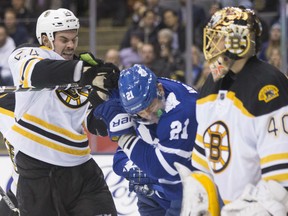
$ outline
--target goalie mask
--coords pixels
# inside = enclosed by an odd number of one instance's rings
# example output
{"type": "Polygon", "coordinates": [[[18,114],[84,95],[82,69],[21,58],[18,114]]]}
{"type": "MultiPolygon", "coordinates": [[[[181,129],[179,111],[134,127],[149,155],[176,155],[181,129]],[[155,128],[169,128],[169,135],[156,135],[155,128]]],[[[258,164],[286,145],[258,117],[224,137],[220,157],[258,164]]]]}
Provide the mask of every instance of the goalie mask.
{"type": "Polygon", "coordinates": [[[252,10],[248,9],[233,7],[227,7],[216,12],[204,29],[204,38],[203,52],[206,60],[208,61],[214,80],[217,80],[225,76],[234,61],[255,55],[258,48],[260,46],[259,41],[262,30],[261,23],[252,10]]]}
{"type": "Polygon", "coordinates": [[[72,29],[78,30],[80,26],[79,21],[79,19],[74,15],[72,11],[62,8],[60,8],[56,10],[47,10],[42,13],[39,17],[37,21],[36,28],[36,36],[39,43],[41,45],[43,44],[41,38],[42,34],[46,34],[48,38],[52,45],[53,46],[54,37],[54,33],[56,32],[68,30],[74,30],[72,29]]]}

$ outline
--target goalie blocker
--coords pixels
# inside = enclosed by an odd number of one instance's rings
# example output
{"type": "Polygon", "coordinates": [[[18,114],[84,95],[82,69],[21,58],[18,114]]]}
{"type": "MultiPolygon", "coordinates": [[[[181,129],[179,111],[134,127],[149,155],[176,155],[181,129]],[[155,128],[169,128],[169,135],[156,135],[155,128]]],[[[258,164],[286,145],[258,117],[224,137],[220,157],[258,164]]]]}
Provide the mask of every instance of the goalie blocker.
{"type": "Polygon", "coordinates": [[[222,205],[221,201],[218,196],[218,192],[216,186],[210,176],[200,171],[195,171],[191,172],[188,168],[180,164],[175,162],[174,164],[178,171],[183,185],[183,197],[181,211],[181,216],[188,216],[186,215],[196,216],[200,215],[205,216],[220,216],[220,210],[222,205]]]}

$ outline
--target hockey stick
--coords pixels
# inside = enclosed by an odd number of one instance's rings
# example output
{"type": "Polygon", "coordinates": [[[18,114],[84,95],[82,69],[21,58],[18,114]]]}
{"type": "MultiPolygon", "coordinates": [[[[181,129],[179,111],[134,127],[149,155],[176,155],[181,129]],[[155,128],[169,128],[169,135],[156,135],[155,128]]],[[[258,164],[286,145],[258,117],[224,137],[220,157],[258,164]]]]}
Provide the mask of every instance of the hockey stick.
{"type": "Polygon", "coordinates": [[[11,210],[18,213],[19,216],[20,214],[19,209],[15,207],[15,206],[11,200],[7,195],[1,186],[0,187],[0,194],[2,197],[2,198],[11,210]]]}
{"type": "Polygon", "coordinates": [[[73,84],[59,85],[54,86],[39,88],[40,87],[35,87],[23,88],[20,86],[0,86],[0,93],[6,93],[21,92],[38,91],[45,91],[58,90],[79,89],[90,89],[93,87],[89,85],[87,85],[82,87],[80,86],[76,83],[71,83],[73,84]]]}

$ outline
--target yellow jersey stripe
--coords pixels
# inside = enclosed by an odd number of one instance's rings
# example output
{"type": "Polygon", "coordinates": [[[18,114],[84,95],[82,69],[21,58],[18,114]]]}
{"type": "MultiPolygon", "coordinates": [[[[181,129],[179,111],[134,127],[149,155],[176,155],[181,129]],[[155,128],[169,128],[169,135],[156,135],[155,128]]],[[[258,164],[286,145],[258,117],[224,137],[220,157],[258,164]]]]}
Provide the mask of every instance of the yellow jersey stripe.
{"type": "Polygon", "coordinates": [[[45,139],[41,137],[28,132],[21,128],[16,125],[15,124],[12,128],[14,131],[29,139],[33,140],[33,141],[50,148],[64,153],[80,156],[84,156],[88,154],[90,154],[90,149],[89,147],[85,149],[81,150],[74,149],[65,147],[58,144],[45,139]]]}
{"type": "MultiPolygon", "coordinates": [[[[43,58],[35,57],[33,57],[34,59],[30,61],[25,69],[25,71],[23,71],[24,77],[24,83],[23,87],[30,87],[29,82],[30,79],[28,79],[30,73],[32,72],[31,69],[32,66],[35,65],[35,61],[36,63],[40,61],[38,60],[43,60],[43,58]]],[[[21,69],[21,70],[22,71],[24,68],[21,69]]]]}
{"type": "MultiPolygon", "coordinates": [[[[243,105],[243,103],[236,97],[234,92],[228,92],[226,97],[233,101],[233,103],[242,113],[243,114],[249,117],[254,117],[243,105]]],[[[212,102],[216,100],[218,95],[216,94],[212,94],[208,96],[197,100],[197,105],[204,104],[208,102],[212,102]]]]}
{"type": "Polygon", "coordinates": [[[26,113],[26,114],[23,115],[23,119],[27,120],[30,122],[35,123],[38,125],[42,125],[40,126],[44,127],[49,130],[70,138],[71,139],[79,141],[83,141],[83,140],[87,139],[87,135],[77,134],[71,133],[70,131],[52,124],[49,123],[39,118],[26,113]]]}
{"type": "Polygon", "coordinates": [[[281,153],[279,154],[274,154],[261,158],[260,163],[262,165],[275,161],[280,160],[288,160],[288,153],[281,153]]]}
{"type": "Polygon", "coordinates": [[[201,158],[194,152],[192,154],[192,161],[194,161],[203,167],[208,171],[210,170],[208,165],[206,161],[201,158]]]}
{"type": "Polygon", "coordinates": [[[228,92],[227,97],[228,98],[232,100],[233,102],[234,100],[234,104],[242,113],[243,114],[249,117],[254,117],[243,105],[243,103],[236,97],[234,92],[228,92]]]}
{"type": "Polygon", "coordinates": [[[217,94],[212,94],[208,96],[200,99],[198,99],[196,103],[198,104],[196,105],[200,104],[203,104],[209,102],[215,101],[217,98],[217,94]]]}
{"type": "Polygon", "coordinates": [[[282,173],[284,174],[270,175],[272,176],[263,177],[263,180],[267,181],[270,180],[274,180],[280,182],[288,181],[288,174],[286,173],[282,173]]]}
{"type": "Polygon", "coordinates": [[[0,108],[0,113],[11,117],[12,118],[14,118],[14,112],[11,111],[3,108],[0,108]]]}
{"type": "Polygon", "coordinates": [[[196,141],[197,141],[203,144],[203,136],[201,136],[201,135],[197,133],[196,136],[196,141]]]}

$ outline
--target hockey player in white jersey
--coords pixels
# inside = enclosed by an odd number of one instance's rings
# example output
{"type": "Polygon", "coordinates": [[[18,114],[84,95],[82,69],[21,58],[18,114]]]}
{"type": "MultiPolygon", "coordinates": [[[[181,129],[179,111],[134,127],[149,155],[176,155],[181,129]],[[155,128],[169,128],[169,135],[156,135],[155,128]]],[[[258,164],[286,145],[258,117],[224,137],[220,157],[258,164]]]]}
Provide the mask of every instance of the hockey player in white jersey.
{"type": "MultiPolygon", "coordinates": [[[[288,114],[288,81],[286,76],[273,66],[259,60],[256,56],[257,51],[260,45],[259,40],[261,33],[261,24],[254,11],[240,7],[226,7],[214,14],[204,30],[204,45],[203,49],[206,60],[210,63],[211,74],[201,90],[196,109],[198,126],[196,142],[192,157],[192,165],[202,171],[211,174],[214,181],[225,204],[221,211],[221,216],[232,216],[243,215],[247,216],[262,215],[286,216],[288,211],[288,114]]],[[[185,177],[183,182],[188,182],[191,175],[185,177]]],[[[188,191],[189,185],[185,184],[183,189],[188,191]]],[[[183,211],[189,209],[189,205],[183,206],[183,211]]],[[[183,199],[189,200],[189,196],[183,199]]]]}
{"type": "Polygon", "coordinates": [[[180,82],[164,78],[157,78],[155,74],[146,66],[137,64],[130,68],[121,71],[118,84],[119,88],[120,99],[111,99],[97,107],[94,112],[97,117],[101,117],[106,123],[109,130],[109,135],[112,139],[116,138],[120,147],[114,157],[113,169],[116,173],[128,179],[132,188],[138,195],[138,211],[142,216],[153,215],[179,215],[181,207],[182,195],[182,187],[179,175],[173,163],[178,162],[192,169],[190,160],[196,132],[197,125],[195,115],[195,104],[198,94],[194,89],[180,82]],[[129,167],[133,163],[135,164],[129,167]]]}
{"type": "MultiPolygon", "coordinates": [[[[16,92],[15,123],[6,135],[7,140],[15,146],[15,160],[19,176],[17,188],[17,198],[21,216],[32,216],[81,215],[85,216],[104,215],[117,215],[113,199],[106,183],[102,172],[91,156],[86,133],[84,127],[92,128],[86,124],[89,103],[87,99],[89,92],[84,89],[76,90],[68,89],[66,90],[16,92]]],[[[47,10],[38,17],[36,28],[36,35],[40,45],[24,44],[16,48],[9,58],[9,64],[13,77],[14,85],[26,88],[36,87],[43,88],[51,86],[74,83],[78,83],[83,86],[88,85],[103,88],[105,84],[109,80],[108,76],[115,71],[100,60],[95,59],[90,55],[84,55],[83,60],[75,59],[74,55],[78,42],[79,21],[71,11],[61,8],[56,10],[47,10]]]]}
{"type": "MultiPolygon", "coordinates": [[[[0,94],[0,131],[2,135],[7,149],[13,165],[12,176],[12,181],[9,189],[6,193],[6,194],[9,198],[13,204],[16,209],[18,205],[16,198],[16,191],[17,187],[18,175],[16,171],[16,167],[14,159],[14,152],[15,154],[14,148],[6,139],[6,134],[10,129],[14,123],[14,118],[15,98],[15,94],[13,93],[4,93],[0,94]]],[[[12,211],[11,206],[9,207],[3,198],[2,198],[0,202],[0,215],[15,216],[19,216],[18,212],[14,211],[12,211]]],[[[3,190],[5,190],[4,187],[3,190]]]]}

